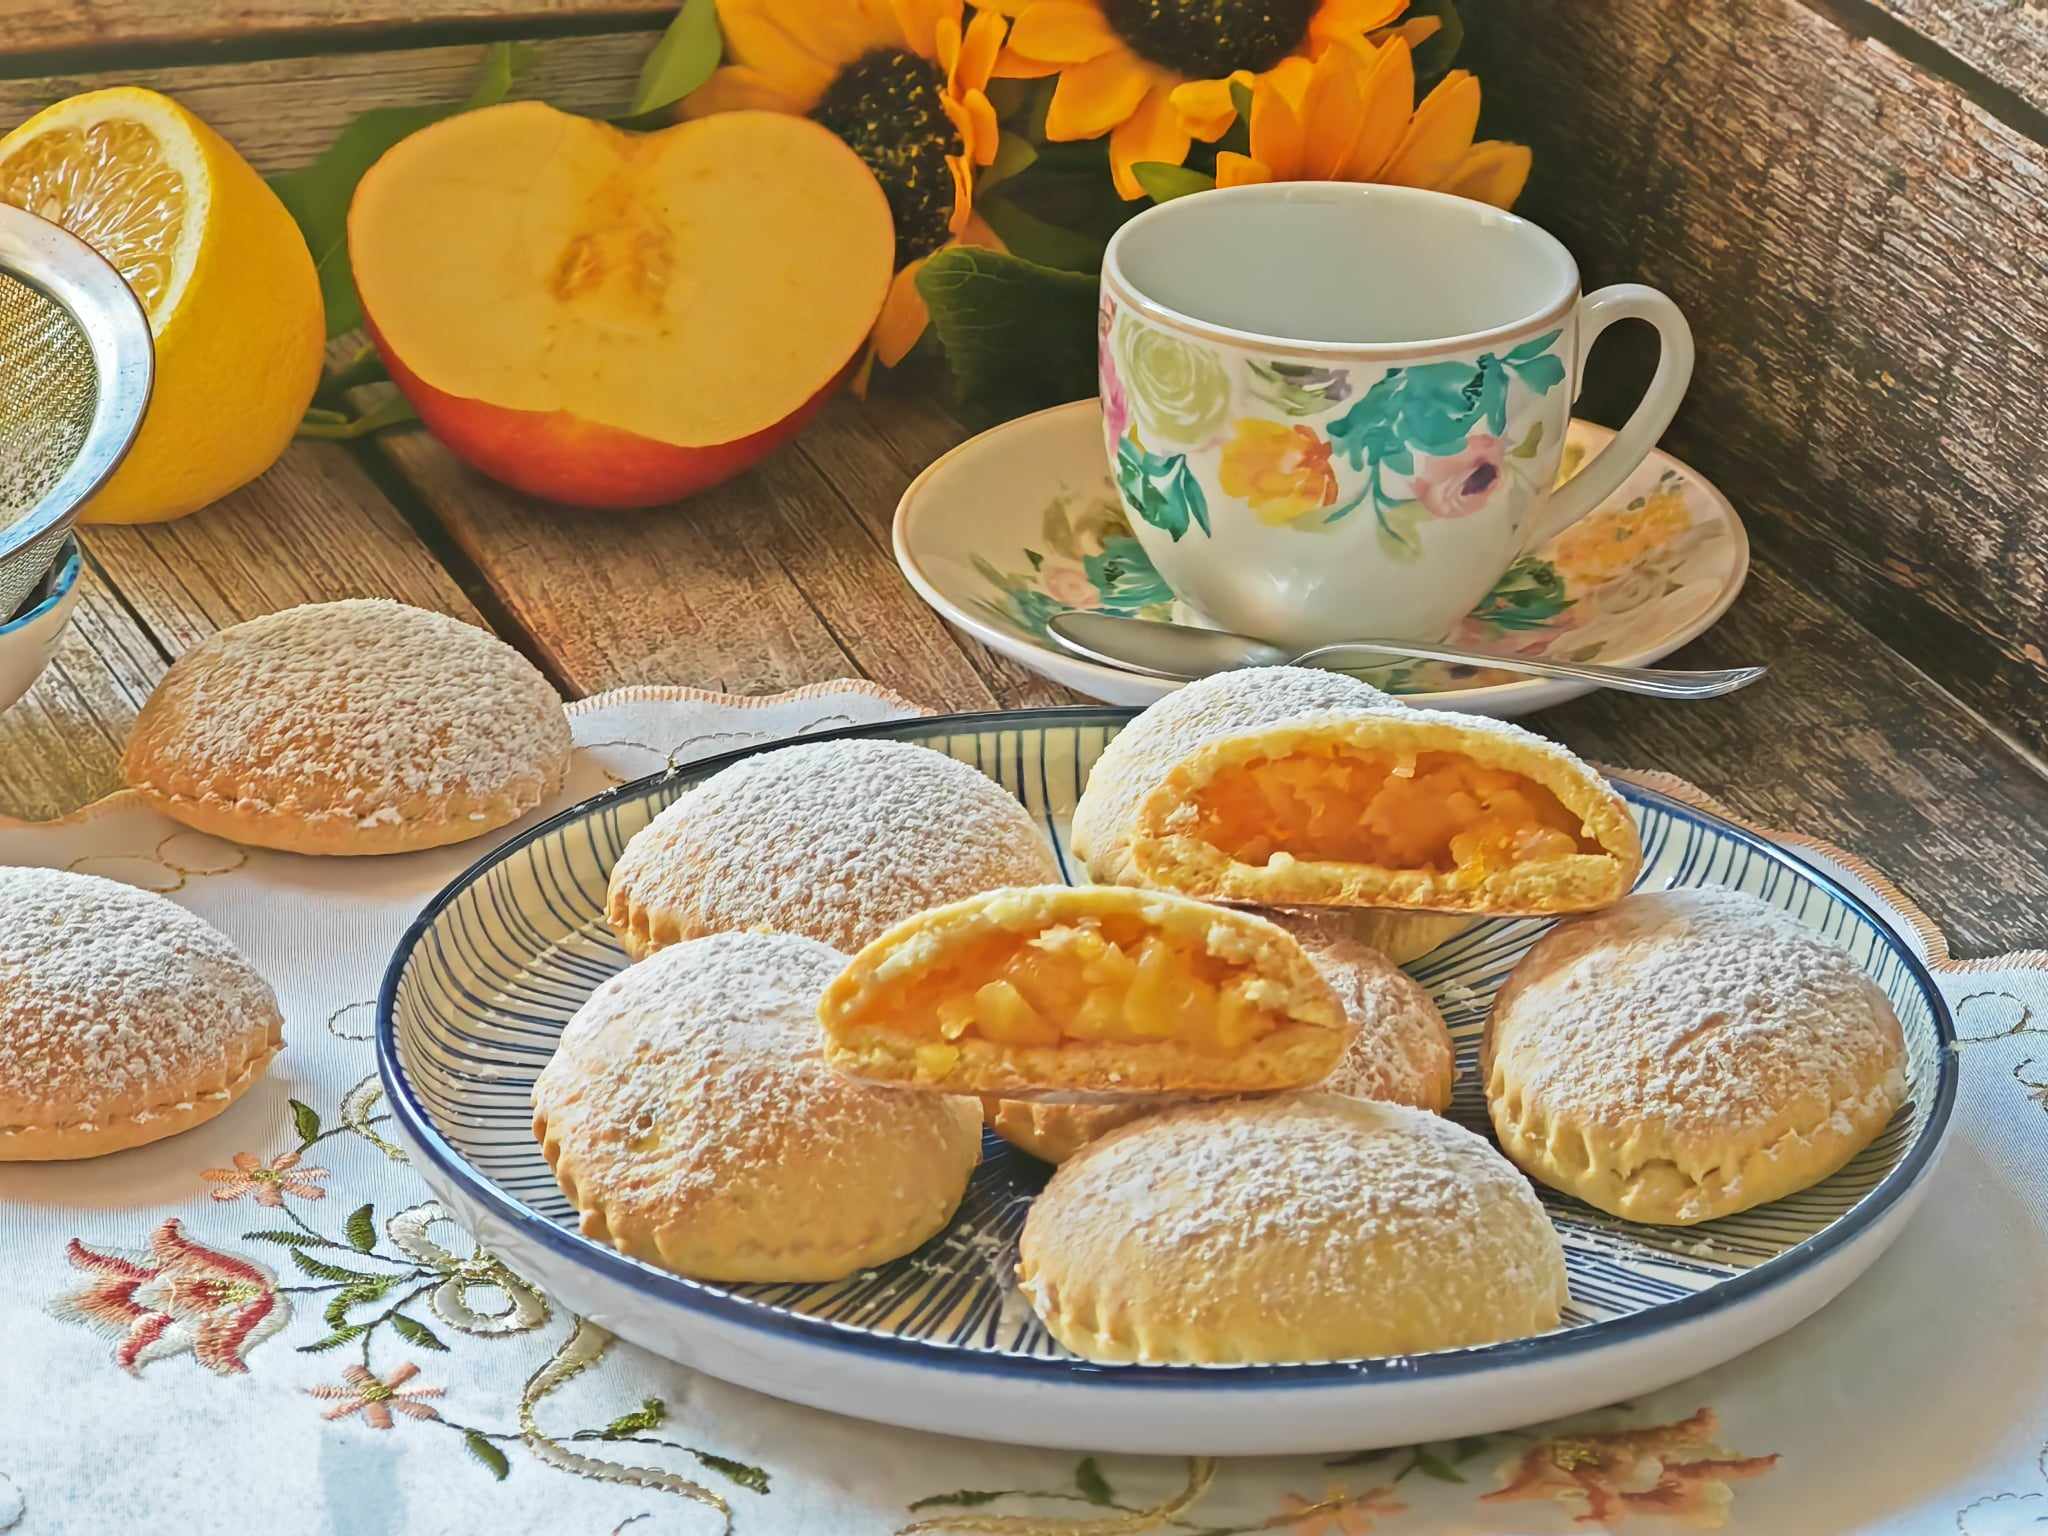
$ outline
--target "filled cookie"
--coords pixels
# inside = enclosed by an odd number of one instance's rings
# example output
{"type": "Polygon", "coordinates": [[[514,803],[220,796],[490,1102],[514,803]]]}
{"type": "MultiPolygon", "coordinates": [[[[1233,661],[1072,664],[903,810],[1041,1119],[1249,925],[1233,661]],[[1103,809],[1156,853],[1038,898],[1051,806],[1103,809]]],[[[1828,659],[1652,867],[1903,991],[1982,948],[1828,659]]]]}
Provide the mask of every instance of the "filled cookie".
{"type": "Polygon", "coordinates": [[[1481,1137],[1421,1110],[1318,1093],[1175,1108],[1113,1131],[1061,1165],[1029,1212],[1020,1237],[1019,1287],[1054,1338],[1079,1356],[1106,1362],[1238,1364],[1340,1360],[1479,1345],[1553,1329],[1568,1298],[1564,1257],[1558,1237],[1526,1181],[1481,1137]]]}
{"type": "Polygon", "coordinates": [[[91,876],[44,869],[0,867],[0,1120],[0,1161],[86,1158],[144,1144],[195,1127],[221,1113],[257,1081],[282,1045],[282,1019],[273,990],[225,936],[162,896],[91,876]]]}
{"type": "Polygon", "coordinates": [[[529,661],[486,631],[448,617],[385,600],[352,600],[297,607],[230,627],[196,644],[174,663],[139,713],[121,764],[126,782],[165,814],[190,827],[240,843],[303,854],[364,855],[404,852],[458,842],[506,825],[536,808],[562,785],[572,743],[558,695],[529,661]]]}
{"type": "Polygon", "coordinates": [[[696,1279],[723,1281],[829,1281],[907,1253],[944,1228],[960,1202],[980,1153],[980,1117],[974,1100],[870,1088],[835,1074],[822,1061],[816,1024],[818,995],[846,964],[843,954],[793,934],[726,933],[675,945],[602,984],[571,1020],[532,1089],[534,1134],[587,1235],[639,1259],[696,1279]]]}
{"type": "Polygon", "coordinates": [[[1107,884],[1144,885],[1130,846],[1137,806],[1183,758],[1208,741],[1240,734],[1246,730],[1321,711],[1363,709],[1395,705],[1391,696],[1346,674],[1310,668],[1266,667],[1221,673],[1193,682],[1149,706],[1109,742],[1093,765],[1072,817],[1071,846],[1094,880],[1107,884]]]}
{"type": "Polygon", "coordinates": [[[855,739],[797,745],[747,758],[691,789],[632,838],[611,874],[607,920],[634,959],[684,939],[738,928],[795,933],[852,953],[894,924],[926,909],[998,887],[1058,882],[1062,874],[1043,833],[1018,800],[978,769],[935,750],[913,744],[855,739]]]}
{"type": "Polygon", "coordinates": [[[1528,951],[1496,998],[1480,1053],[1489,1109],[1502,1148],[1531,1176],[1613,1215],[1649,1223],[1692,1224],[1772,1201],[1828,1177],[1877,1136],[1906,1097],[1904,1046],[1899,1023],[1884,994],[1852,958],[1774,907],[1745,894],[1718,888],[1638,894],[1604,912],[1560,924],[1528,951]]]}
{"type": "MultiPolygon", "coordinates": [[[[1316,1086],[1320,1091],[1401,1104],[1440,1113],[1450,1106],[1456,1061],[1448,1029],[1429,991],[1387,957],[1355,938],[1354,912],[1338,909],[1269,909],[1265,915],[1293,934],[1332,988],[1355,1030],[1334,1070],[1316,1086]]],[[[1158,1111],[1164,1105],[1147,1099],[1091,1104],[991,1099],[984,1102],[986,1124],[1005,1140],[1043,1161],[1058,1164],[1111,1129],[1158,1111]]]]}
{"type": "Polygon", "coordinates": [[[833,1067],[865,1080],[1005,1097],[1107,1097],[1166,1093],[1217,1094],[1279,1090],[1315,1083],[1335,1067],[1353,1030],[1340,1003],[1295,939],[1263,918],[1162,893],[1111,887],[1042,886],[992,892],[917,915],[870,942],[827,989],[817,1011],[833,1067]]]}

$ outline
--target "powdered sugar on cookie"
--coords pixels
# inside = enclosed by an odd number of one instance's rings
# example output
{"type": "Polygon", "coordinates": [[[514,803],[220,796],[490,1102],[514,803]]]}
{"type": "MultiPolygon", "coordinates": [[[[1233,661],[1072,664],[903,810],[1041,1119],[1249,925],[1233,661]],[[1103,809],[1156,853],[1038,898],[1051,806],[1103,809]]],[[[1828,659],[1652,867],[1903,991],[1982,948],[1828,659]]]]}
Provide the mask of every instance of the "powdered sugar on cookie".
{"type": "Polygon", "coordinates": [[[996,888],[1057,883],[1062,878],[1050,847],[1030,815],[1008,791],[973,767],[929,748],[900,742],[847,740],[799,745],[745,759],[689,791],[632,839],[612,873],[607,916],[636,956],[684,938],[735,929],[760,928],[806,936],[852,953],[898,922],[925,910],[996,888]]]}
{"type": "Polygon", "coordinates": [[[1357,1029],[1343,1057],[1319,1089],[1352,1097],[1388,1101],[1442,1113],[1450,1104],[1456,1063],[1446,1023],[1428,990],[1383,954],[1356,938],[1353,912],[1274,908],[1262,913],[1294,936],[1333,989],[1357,1029]]]}
{"type": "MultiPolygon", "coordinates": [[[[0,1054],[0,1137],[67,1130],[94,1137],[112,1125],[222,1092],[268,1060],[282,1042],[282,1021],[274,992],[225,936],[164,897],[93,876],[44,869],[0,867],[0,1054]]],[[[48,1149],[31,1155],[76,1155],[48,1149]]]]}

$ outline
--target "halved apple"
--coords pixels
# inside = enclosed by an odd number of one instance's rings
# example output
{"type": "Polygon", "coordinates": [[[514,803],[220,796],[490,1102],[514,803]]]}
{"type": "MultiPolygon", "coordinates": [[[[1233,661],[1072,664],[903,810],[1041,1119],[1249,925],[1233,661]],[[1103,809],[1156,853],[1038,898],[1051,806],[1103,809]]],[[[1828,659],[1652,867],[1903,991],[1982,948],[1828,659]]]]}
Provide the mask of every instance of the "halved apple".
{"type": "Polygon", "coordinates": [[[529,101],[460,114],[411,136],[386,153],[362,179],[349,210],[348,249],[368,328],[394,379],[436,437],[481,472],[536,496],[586,507],[639,507],[670,501],[741,472],[798,431],[850,369],[885,299],[894,263],[894,230],[884,194],[862,161],[827,129],[800,117],[735,111],[639,135],[529,101]]]}

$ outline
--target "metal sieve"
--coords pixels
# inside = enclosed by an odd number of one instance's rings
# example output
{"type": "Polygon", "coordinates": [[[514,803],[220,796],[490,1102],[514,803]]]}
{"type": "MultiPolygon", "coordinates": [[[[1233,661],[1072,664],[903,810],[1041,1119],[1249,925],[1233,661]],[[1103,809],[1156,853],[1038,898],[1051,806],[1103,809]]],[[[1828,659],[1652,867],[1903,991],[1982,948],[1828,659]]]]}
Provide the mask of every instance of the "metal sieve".
{"type": "Polygon", "coordinates": [[[0,622],[5,622],[39,586],[61,548],[80,507],[116,468],[138,432],[149,399],[153,373],[153,342],[146,314],[121,277],[95,250],[57,226],[0,202],[0,622]]]}

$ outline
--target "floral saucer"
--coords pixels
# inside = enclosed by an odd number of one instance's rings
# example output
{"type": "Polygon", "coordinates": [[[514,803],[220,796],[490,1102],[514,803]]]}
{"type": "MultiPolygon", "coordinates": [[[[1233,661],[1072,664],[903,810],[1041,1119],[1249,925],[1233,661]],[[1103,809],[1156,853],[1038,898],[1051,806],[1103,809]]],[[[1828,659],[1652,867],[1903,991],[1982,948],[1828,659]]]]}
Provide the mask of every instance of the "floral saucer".
{"type": "MultiPolygon", "coordinates": [[[[952,625],[1031,670],[1090,697],[1125,705],[1149,704],[1178,685],[1072,657],[1047,637],[1046,620],[1076,608],[1201,624],[1209,622],[1174,596],[1133,536],[1103,457],[1099,405],[1091,399],[1040,411],[983,432],[935,461],[904,492],[893,527],[896,559],[913,586],[952,625]]],[[[1641,666],[1662,657],[1702,633],[1726,611],[1742,587],[1750,561],[1747,534],[1729,502],[1695,470],[1655,451],[1613,497],[1534,555],[1517,561],[1449,638],[1454,644],[1524,656],[1641,666]]],[[[1418,704],[1502,717],[1524,714],[1589,692],[1585,683],[1522,678],[1493,669],[1406,660],[1357,674],[1418,704]]],[[[1574,419],[1568,433],[1561,474],[1568,476],[1612,435],[1608,428],[1574,419]]]]}

